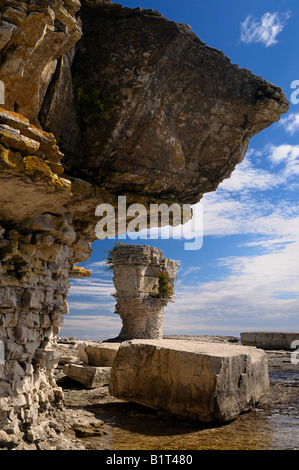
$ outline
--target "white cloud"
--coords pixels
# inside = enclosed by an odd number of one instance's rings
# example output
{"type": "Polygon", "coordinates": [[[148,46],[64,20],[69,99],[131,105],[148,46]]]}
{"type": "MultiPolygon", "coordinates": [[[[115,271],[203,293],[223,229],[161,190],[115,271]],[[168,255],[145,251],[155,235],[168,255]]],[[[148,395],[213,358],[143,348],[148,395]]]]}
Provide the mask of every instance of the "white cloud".
{"type": "Polygon", "coordinates": [[[183,271],[182,276],[185,277],[189,275],[199,271],[202,268],[199,266],[191,266],[189,267],[185,270],[183,271]]]}
{"type": "Polygon", "coordinates": [[[291,113],[281,119],[279,122],[285,129],[290,135],[292,135],[298,131],[299,131],[299,113],[291,113]]]}
{"type": "Polygon", "coordinates": [[[298,286],[299,270],[299,232],[298,217],[297,222],[297,233],[293,243],[282,246],[274,251],[260,255],[238,257],[234,256],[218,260],[219,265],[228,269],[230,274],[223,275],[222,279],[197,283],[192,285],[181,283],[176,287],[176,302],[168,306],[165,313],[165,325],[164,330],[168,333],[202,334],[206,333],[223,334],[255,329],[261,330],[288,331],[299,331],[299,290],[298,286]]]}
{"type": "Polygon", "coordinates": [[[70,291],[70,295],[75,296],[87,296],[90,298],[97,298],[102,299],[105,297],[109,297],[115,290],[112,281],[95,278],[93,279],[92,277],[88,279],[80,279],[72,280],[71,284],[72,284],[70,291]]]}
{"type": "Polygon", "coordinates": [[[64,324],[60,331],[59,336],[74,336],[80,339],[96,339],[103,340],[116,337],[120,331],[122,323],[120,317],[117,315],[110,316],[106,315],[74,315],[69,314],[65,318],[64,324]]]}
{"type": "Polygon", "coordinates": [[[287,21],[290,17],[290,12],[286,12],[282,13],[274,12],[274,13],[266,12],[259,21],[250,15],[248,15],[244,22],[241,25],[241,41],[247,44],[252,43],[260,43],[268,47],[274,45],[278,43],[277,36],[283,30],[285,25],[287,21]]]}
{"type": "Polygon", "coordinates": [[[236,167],[230,178],[223,181],[220,186],[221,190],[223,190],[229,193],[240,191],[244,194],[244,192],[248,192],[253,190],[258,191],[262,191],[268,189],[272,189],[282,183],[282,178],[277,176],[270,172],[261,168],[254,166],[250,158],[250,152],[243,161],[243,162],[236,167]]]}
{"type": "Polygon", "coordinates": [[[274,166],[281,164],[285,165],[284,169],[281,171],[281,175],[286,182],[290,178],[299,176],[299,145],[290,145],[284,144],[279,146],[270,146],[268,158],[274,166]]]}
{"type": "MultiPolygon", "coordinates": [[[[281,145],[279,146],[268,146],[263,150],[264,160],[270,162],[274,171],[269,171],[255,166],[253,162],[254,151],[249,152],[245,159],[235,170],[230,179],[224,180],[219,186],[216,192],[205,194],[202,200],[204,219],[203,231],[204,237],[209,235],[220,236],[239,234],[250,234],[263,235],[272,238],[272,244],[284,243],[294,240],[294,231],[298,222],[298,204],[292,197],[289,201],[283,193],[285,189],[292,190],[291,181],[298,181],[299,167],[299,145],[281,145]],[[276,197],[273,203],[273,196],[274,192],[282,197],[276,197]]],[[[271,244],[268,238],[263,242],[263,246],[271,244]]],[[[259,151],[258,157],[262,156],[259,151]]],[[[295,184],[294,189],[298,189],[295,184]]]]}

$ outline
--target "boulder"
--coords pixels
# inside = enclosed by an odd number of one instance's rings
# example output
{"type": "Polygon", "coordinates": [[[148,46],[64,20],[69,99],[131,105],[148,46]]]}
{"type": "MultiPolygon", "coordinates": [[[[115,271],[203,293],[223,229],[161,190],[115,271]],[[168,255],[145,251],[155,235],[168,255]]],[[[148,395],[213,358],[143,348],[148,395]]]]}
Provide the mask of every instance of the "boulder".
{"type": "Polygon", "coordinates": [[[87,364],[98,367],[111,367],[116,356],[121,343],[114,343],[105,342],[100,344],[91,342],[79,342],[78,345],[78,355],[80,360],[87,364]]]}
{"type": "Polygon", "coordinates": [[[109,380],[111,368],[109,367],[97,367],[82,365],[72,364],[68,364],[63,367],[63,372],[70,378],[79,382],[88,388],[95,388],[110,384],[109,383],[109,380]]]}
{"type": "Polygon", "coordinates": [[[289,332],[242,332],[240,336],[241,336],[241,344],[249,346],[256,346],[256,347],[268,350],[275,349],[292,349],[292,341],[299,341],[299,332],[287,333],[289,332]]]}
{"type": "Polygon", "coordinates": [[[215,421],[224,422],[235,418],[242,412],[252,409],[269,386],[268,367],[266,356],[264,351],[240,345],[186,341],[164,340],[134,340],[125,342],[121,345],[112,367],[109,388],[110,394],[118,398],[138,403],[151,408],[172,413],[188,419],[209,422],[215,421]]]}

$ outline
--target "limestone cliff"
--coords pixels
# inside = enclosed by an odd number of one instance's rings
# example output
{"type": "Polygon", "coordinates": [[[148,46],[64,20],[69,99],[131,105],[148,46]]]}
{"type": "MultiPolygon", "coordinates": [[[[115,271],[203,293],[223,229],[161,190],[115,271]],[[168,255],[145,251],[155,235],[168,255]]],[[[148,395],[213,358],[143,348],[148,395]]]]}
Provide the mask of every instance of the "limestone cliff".
{"type": "Polygon", "coordinates": [[[5,102],[0,111],[0,335],[5,347],[5,364],[0,366],[0,446],[17,448],[21,436],[34,443],[38,440],[41,420],[61,404],[61,391],[56,386],[52,373],[56,358],[50,343],[61,327],[67,308],[68,277],[87,276],[91,273],[76,267],[76,263],[87,260],[91,252],[91,242],[95,240],[95,208],[101,203],[117,204],[117,195],[127,195],[128,201],[146,203],[165,201],[191,204],[199,200],[203,192],[214,190],[244,157],[250,137],[277,120],[288,108],[287,100],[280,89],[234,65],[219,51],[209,48],[186,27],[169,21],[156,12],[141,9],[133,10],[105,2],[87,1],[81,9],[79,0],[0,0],[0,79],[5,85],[5,102]]]}

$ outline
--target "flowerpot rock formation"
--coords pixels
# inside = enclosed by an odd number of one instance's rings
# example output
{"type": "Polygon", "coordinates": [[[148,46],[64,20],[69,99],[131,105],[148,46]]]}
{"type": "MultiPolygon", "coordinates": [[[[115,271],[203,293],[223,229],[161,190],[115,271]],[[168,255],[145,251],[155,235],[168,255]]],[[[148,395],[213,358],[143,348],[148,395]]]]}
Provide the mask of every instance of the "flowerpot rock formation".
{"type": "Polygon", "coordinates": [[[150,246],[142,245],[118,245],[112,250],[111,254],[113,261],[113,280],[116,290],[116,308],[115,312],[120,315],[122,322],[122,329],[117,339],[124,340],[139,338],[144,338],[155,339],[162,338],[162,332],[164,308],[172,298],[174,293],[174,282],[178,265],[176,261],[164,258],[162,250],[150,246]]]}

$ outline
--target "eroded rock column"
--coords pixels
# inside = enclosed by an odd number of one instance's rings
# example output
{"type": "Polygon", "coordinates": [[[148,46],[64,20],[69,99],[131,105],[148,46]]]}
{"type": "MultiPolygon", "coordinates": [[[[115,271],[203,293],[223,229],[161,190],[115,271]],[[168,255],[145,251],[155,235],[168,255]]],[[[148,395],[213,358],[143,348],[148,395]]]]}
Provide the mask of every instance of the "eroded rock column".
{"type": "Polygon", "coordinates": [[[119,314],[122,320],[123,326],[118,338],[122,340],[126,339],[143,338],[156,339],[162,337],[162,331],[164,308],[172,298],[174,293],[174,282],[178,265],[176,261],[165,258],[162,251],[154,247],[142,245],[117,245],[113,250],[111,254],[113,261],[113,269],[114,275],[113,280],[116,290],[116,308],[115,313],[119,314]]]}

